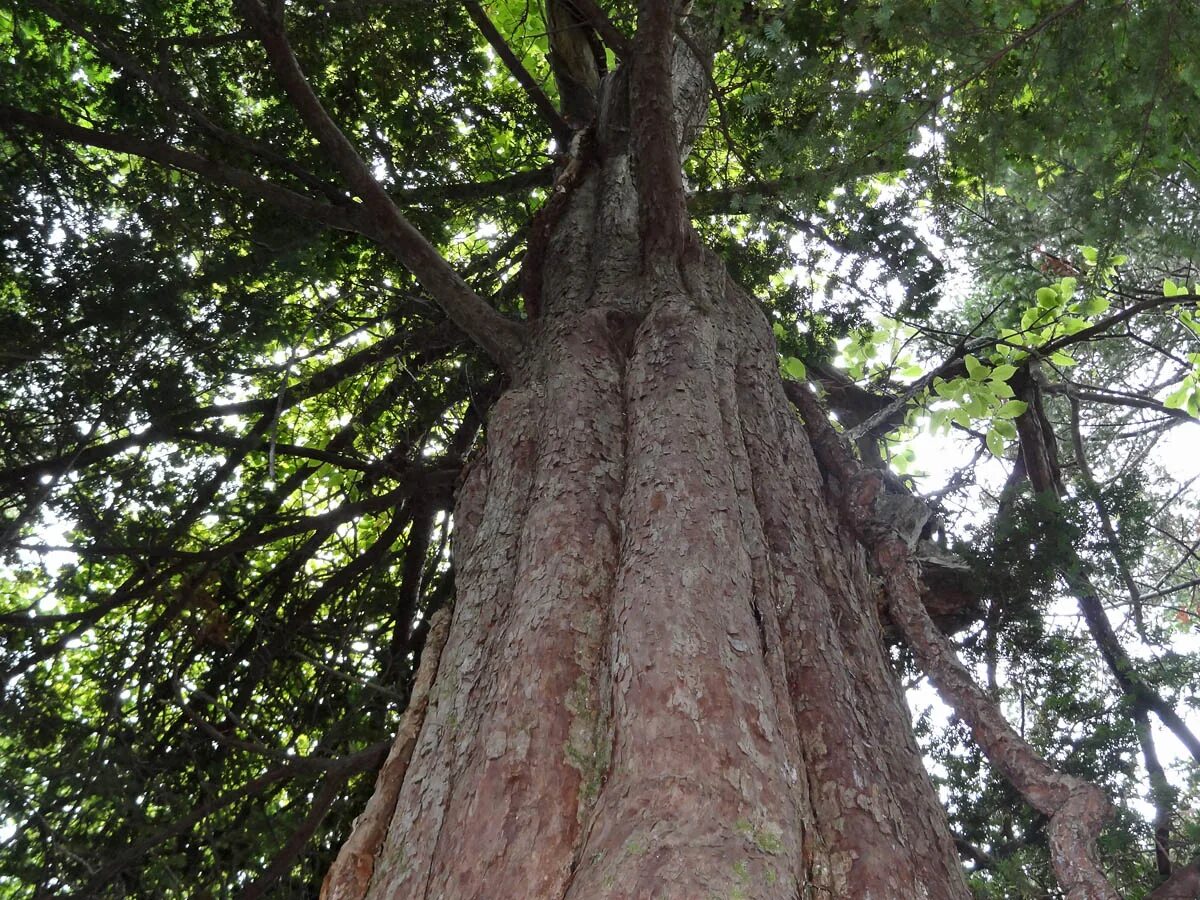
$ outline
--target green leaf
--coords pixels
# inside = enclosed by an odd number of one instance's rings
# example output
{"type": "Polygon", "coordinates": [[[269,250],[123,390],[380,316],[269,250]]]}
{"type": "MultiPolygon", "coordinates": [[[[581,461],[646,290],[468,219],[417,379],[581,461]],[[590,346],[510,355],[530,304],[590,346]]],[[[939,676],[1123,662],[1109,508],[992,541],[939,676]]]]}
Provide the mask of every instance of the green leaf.
{"type": "Polygon", "coordinates": [[[785,373],[791,378],[798,381],[803,381],[806,377],[806,367],[802,361],[795,357],[786,357],[782,366],[785,373]]]}
{"type": "Polygon", "coordinates": [[[1186,294],[1187,292],[1186,288],[1182,289],[1171,279],[1168,278],[1163,280],[1163,295],[1166,297],[1173,297],[1178,295],[1181,293],[1186,294]]]}
{"type": "Polygon", "coordinates": [[[1189,397],[1192,392],[1192,387],[1186,379],[1182,385],[1166,397],[1163,402],[1166,407],[1174,409],[1184,409],[1187,405],[1189,397]]]}
{"type": "Polygon", "coordinates": [[[1014,419],[1021,415],[1027,410],[1028,406],[1026,402],[1018,400],[1013,400],[1003,403],[996,412],[996,416],[1003,419],[1014,419]]]}
{"type": "Polygon", "coordinates": [[[1077,361],[1072,357],[1066,353],[1061,351],[1055,351],[1049,358],[1054,364],[1063,367],[1068,367],[1076,365],[1077,361]]]}
{"type": "Polygon", "coordinates": [[[939,378],[935,378],[933,386],[935,393],[944,398],[958,401],[962,397],[963,391],[963,383],[956,378],[952,383],[939,378]]]}
{"type": "Polygon", "coordinates": [[[1016,439],[1018,432],[1013,422],[1005,419],[998,419],[993,424],[993,429],[1007,439],[1016,439]]]}
{"type": "Polygon", "coordinates": [[[1106,312],[1111,306],[1110,301],[1099,297],[1092,297],[1080,304],[1078,310],[1079,314],[1085,316],[1094,316],[1106,312]]]}
{"type": "Polygon", "coordinates": [[[968,372],[973,380],[980,381],[984,380],[990,372],[990,367],[984,365],[974,356],[968,354],[964,360],[968,372]]]}
{"type": "Polygon", "coordinates": [[[1017,369],[1015,366],[1008,364],[1002,364],[994,368],[988,381],[997,382],[1006,382],[1016,373],[1017,369]]]}
{"type": "Polygon", "coordinates": [[[1037,290],[1036,295],[1036,301],[1039,307],[1046,309],[1051,309],[1059,305],[1059,293],[1055,288],[1049,287],[1042,287],[1037,290]]]}
{"type": "Polygon", "coordinates": [[[999,458],[1003,458],[1004,443],[1004,439],[997,430],[993,429],[987,432],[986,437],[986,443],[987,447],[992,454],[999,458]]]}
{"type": "Polygon", "coordinates": [[[1098,260],[1098,249],[1091,246],[1080,246],[1079,250],[1085,262],[1089,266],[1095,266],[1098,260]]]}

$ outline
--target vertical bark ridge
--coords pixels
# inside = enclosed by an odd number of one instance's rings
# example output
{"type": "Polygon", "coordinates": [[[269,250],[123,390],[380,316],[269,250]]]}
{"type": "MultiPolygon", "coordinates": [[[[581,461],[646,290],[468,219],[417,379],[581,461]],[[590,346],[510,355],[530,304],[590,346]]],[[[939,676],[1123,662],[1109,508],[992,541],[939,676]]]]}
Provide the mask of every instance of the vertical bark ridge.
{"type": "Polygon", "coordinates": [[[802,735],[804,767],[814,785],[811,802],[824,853],[814,854],[810,880],[840,896],[962,897],[967,890],[945,829],[944,817],[912,737],[907,714],[884,652],[874,599],[859,546],[829,515],[819,472],[799,424],[783,402],[772,345],[763,322],[755,329],[759,334],[738,372],[747,446],[754,470],[756,503],[768,538],[793,702],[802,735]]]}
{"type": "Polygon", "coordinates": [[[455,538],[458,592],[449,636],[426,717],[367,897],[428,897],[452,791],[458,789],[467,754],[464,739],[478,723],[480,707],[470,700],[489,671],[489,633],[494,623],[512,603],[519,529],[530,497],[539,421],[535,391],[517,388],[498,400],[493,420],[509,420],[510,427],[495,434],[485,457],[476,462],[458,497],[455,538]]]}
{"type": "Polygon", "coordinates": [[[792,898],[814,889],[841,896],[952,898],[967,895],[936,797],[923,769],[884,649],[861,549],[830,515],[814,457],[779,385],[770,330],[751,301],[730,288],[720,264],[713,259],[652,280],[628,273],[620,306],[575,312],[552,304],[538,327],[536,361],[492,417],[487,461],[477,466],[459,496],[456,545],[461,575],[453,638],[372,887],[372,897],[542,898],[742,896],[792,898]]]}
{"type": "Polygon", "coordinates": [[[615,740],[611,772],[596,808],[597,821],[572,886],[571,897],[724,896],[794,897],[791,856],[797,857],[785,754],[752,609],[752,564],[745,547],[733,458],[726,441],[726,421],[719,398],[730,367],[729,340],[677,282],[651,284],[650,309],[629,366],[629,472],[622,510],[625,532],[614,600],[613,675],[615,740]]]}

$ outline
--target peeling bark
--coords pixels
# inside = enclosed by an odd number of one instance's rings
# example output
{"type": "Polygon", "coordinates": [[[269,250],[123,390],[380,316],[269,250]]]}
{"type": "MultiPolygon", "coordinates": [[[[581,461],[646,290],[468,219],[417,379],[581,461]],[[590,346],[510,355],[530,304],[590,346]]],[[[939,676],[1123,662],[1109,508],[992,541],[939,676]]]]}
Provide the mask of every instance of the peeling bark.
{"type": "Polygon", "coordinates": [[[716,257],[699,253],[672,266],[642,268],[635,170],[612,132],[599,135],[603,159],[583,176],[547,245],[542,308],[513,386],[492,411],[487,452],[471,470],[457,501],[455,543],[458,593],[450,635],[430,705],[367,896],[373,898],[815,897],[961,898],[968,895],[944,817],[911,734],[908,715],[882,643],[876,589],[857,541],[827,508],[820,471],[778,377],[773,335],[758,306],[731,282],[716,257]]]}

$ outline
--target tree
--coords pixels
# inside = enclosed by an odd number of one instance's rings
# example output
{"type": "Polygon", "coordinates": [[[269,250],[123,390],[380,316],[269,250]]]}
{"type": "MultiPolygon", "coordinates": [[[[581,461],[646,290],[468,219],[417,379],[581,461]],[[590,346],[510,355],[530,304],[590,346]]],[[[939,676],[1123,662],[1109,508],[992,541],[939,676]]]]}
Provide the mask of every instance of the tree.
{"type": "MultiPolygon", "coordinates": [[[[5,397],[6,635],[6,816],[19,825],[4,856],[11,894],[168,895],[196,890],[313,894],[342,839],[350,840],[325,882],[327,896],[966,896],[969,891],[1033,891],[1044,858],[1068,897],[1116,897],[1106,878],[1171,897],[1188,888],[1189,823],[1154,749],[1151,715],[1195,743],[1177,710],[1197,665],[1179,653],[1139,668],[1104,599],[1119,586],[1148,645],[1169,634],[1141,581],[1153,569],[1160,598],[1188,589],[1192,547],[1149,537],[1151,494],[1138,473],[1095,466],[1097,406],[1155,416],[1154,433],[1198,415],[1193,278],[1195,158],[1186,128],[1200,74],[1174,47],[1198,27],[1175,4],[1038,10],[1026,4],[712,4],[460,3],[428,10],[394,2],[71,4],[35,0],[4,12],[5,397]],[[1014,462],[993,519],[962,552],[992,583],[972,585],[963,562],[930,544],[931,511],[886,464],[906,459],[896,444],[924,415],[1014,462]],[[923,670],[973,733],[974,758],[947,737],[931,746],[952,799],[973,785],[1009,823],[998,833],[956,802],[957,843],[912,733],[900,677],[923,670]],[[1092,783],[1126,773],[1139,747],[1155,794],[1156,869],[1114,865],[1093,846],[1111,807],[1092,783]],[[1022,734],[1003,721],[1000,670],[1022,658],[1054,669],[1032,692],[1050,715],[1022,734]],[[931,233],[975,262],[976,293],[949,311],[937,305],[945,267],[931,233]],[[1047,626],[1046,607],[1061,592],[1077,598],[1093,643],[1072,645],[1047,626]],[[1097,724],[1069,757],[1052,713],[1070,695],[1097,724]],[[1086,708],[1086,654],[1107,663],[1121,709],[1086,708]],[[975,622],[959,649],[992,677],[979,688],[946,633],[975,622]],[[1109,373],[1158,362],[1160,369],[1123,391],[1109,373]],[[1071,353],[1088,354],[1089,383],[1066,378],[1071,353]],[[924,365],[901,375],[905,340],[924,365]],[[70,556],[53,561],[57,529],[70,556]],[[809,282],[786,274],[802,258],[809,282]]],[[[1132,853],[1137,826],[1125,823],[1108,838],[1132,853]]]]}

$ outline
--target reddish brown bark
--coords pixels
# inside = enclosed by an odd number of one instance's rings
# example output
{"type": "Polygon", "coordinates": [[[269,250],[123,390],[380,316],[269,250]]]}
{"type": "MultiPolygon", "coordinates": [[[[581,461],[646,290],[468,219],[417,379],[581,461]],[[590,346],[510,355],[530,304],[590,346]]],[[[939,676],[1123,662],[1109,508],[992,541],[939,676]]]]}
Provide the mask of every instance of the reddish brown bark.
{"type": "Polygon", "coordinates": [[[967,893],[942,812],[911,735],[908,716],[882,644],[876,596],[860,547],[827,508],[823,484],[806,436],[782,391],[771,330],[757,305],[734,286],[713,256],[642,269],[634,177],[628,158],[610,150],[583,178],[548,245],[542,311],[513,384],[491,416],[487,451],[474,466],[458,498],[455,541],[458,592],[451,631],[427,714],[367,896],[375,898],[797,897],[964,897],[967,893]]]}
{"type": "Polygon", "coordinates": [[[773,334],[758,305],[732,284],[717,258],[699,251],[685,216],[679,160],[699,128],[706,100],[702,58],[673,39],[674,3],[643,0],[628,69],[607,78],[597,99],[595,162],[578,170],[529,269],[540,312],[505,363],[513,383],[491,413],[487,445],[459,492],[455,520],[456,598],[452,623],[424,721],[369,883],[368,898],[541,898],[746,897],[962,898],[968,893],[941,807],[925,772],[881,637],[877,591],[858,540],[831,511],[812,448],[781,387],[773,334]]]}

